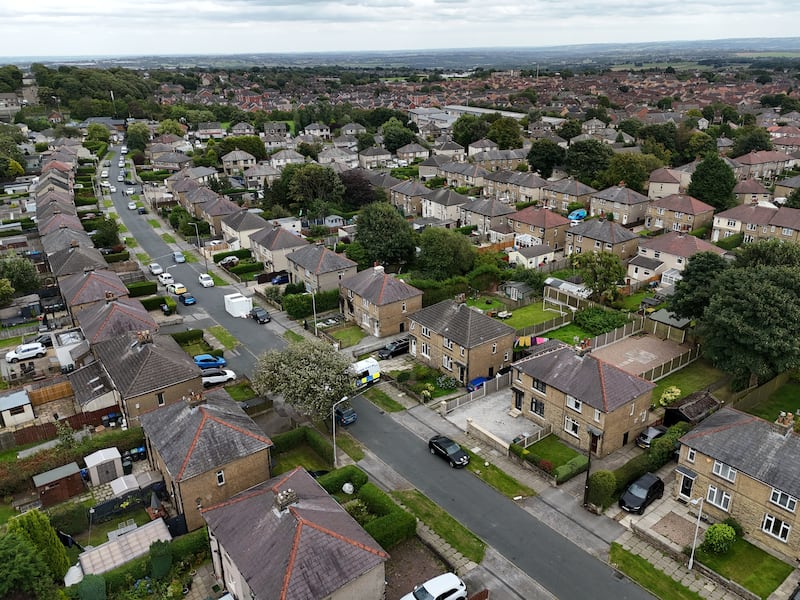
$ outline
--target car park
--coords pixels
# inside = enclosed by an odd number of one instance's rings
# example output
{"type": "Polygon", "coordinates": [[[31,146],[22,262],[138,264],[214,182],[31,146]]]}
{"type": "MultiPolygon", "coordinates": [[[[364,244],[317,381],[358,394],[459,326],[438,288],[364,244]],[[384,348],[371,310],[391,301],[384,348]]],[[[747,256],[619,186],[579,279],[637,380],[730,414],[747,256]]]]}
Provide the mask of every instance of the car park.
{"type": "Polygon", "coordinates": [[[157,278],[159,283],[166,286],[167,285],[174,283],[174,279],[171,273],[165,272],[161,272],[157,278]]]}
{"type": "Polygon", "coordinates": [[[476,377],[468,382],[466,386],[468,392],[472,392],[481,389],[488,379],[484,377],[476,377]]]}
{"type": "Polygon", "coordinates": [[[345,426],[355,423],[358,418],[356,411],[350,405],[340,405],[335,408],[334,415],[338,425],[345,426]]]}
{"type": "Polygon", "coordinates": [[[46,355],[47,350],[41,342],[31,342],[18,345],[15,349],[6,353],[5,358],[6,362],[11,363],[15,363],[21,360],[26,360],[34,358],[40,358],[46,355]]]}
{"type": "Polygon", "coordinates": [[[289,275],[287,274],[281,274],[274,277],[273,277],[271,281],[272,285],[279,285],[289,283],[289,275]]]}
{"type": "Polygon", "coordinates": [[[135,202],[131,201],[130,200],[127,204],[127,208],[130,210],[136,210],[137,206],[135,202]]]}
{"type": "Polygon", "coordinates": [[[377,354],[380,359],[387,359],[407,353],[409,349],[409,339],[406,337],[391,342],[379,350],[377,354]]]}
{"type": "Polygon", "coordinates": [[[175,295],[179,295],[187,293],[187,288],[182,283],[178,282],[174,282],[166,285],[167,292],[175,295]]]}
{"type": "Polygon", "coordinates": [[[667,428],[663,426],[651,426],[648,427],[638,435],[635,441],[637,446],[645,449],[649,448],[654,440],[662,436],[667,432],[667,428]]]}
{"type": "Polygon", "coordinates": [[[470,461],[469,456],[458,444],[448,437],[443,435],[438,435],[431,437],[428,443],[429,450],[431,454],[437,455],[447,460],[451,467],[455,468],[466,466],[470,461]]]}
{"type": "Polygon", "coordinates": [[[201,354],[193,357],[193,359],[196,365],[203,369],[212,368],[222,368],[226,366],[227,362],[225,358],[216,356],[209,354],[201,354]]]}
{"type": "Polygon", "coordinates": [[[156,262],[148,264],[148,268],[149,270],[152,275],[159,275],[163,273],[164,273],[164,271],[160,264],[156,262]]]}
{"type": "Polygon", "coordinates": [[[239,262],[239,258],[234,255],[230,255],[225,257],[218,262],[219,266],[227,268],[237,266],[239,262]]]}
{"type": "Polygon", "coordinates": [[[640,515],[644,513],[646,507],[655,500],[661,498],[664,492],[664,483],[658,476],[652,473],[646,473],[631,484],[619,498],[619,507],[628,512],[634,512],[640,515]]]}
{"type": "Polygon", "coordinates": [[[271,318],[268,312],[263,308],[259,306],[254,306],[249,313],[249,316],[261,324],[267,323],[271,321],[271,318]]]}
{"type": "Polygon", "coordinates": [[[188,293],[183,293],[178,296],[178,300],[184,305],[187,306],[196,304],[197,302],[196,298],[192,294],[188,293]]]}
{"type": "Polygon", "coordinates": [[[214,287],[214,281],[212,277],[207,273],[203,273],[198,276],[198,280],[199,284],[203,287],[214,287]]]}
{"type": "Polygon", "coordinates": [[[171,254],[175,263],[182,263],[186,262],[186,259],[184,254],[180,251],[176,251],[171,254]]]}
{"type": "Polygon", "coordinates": [[[230,382],[236,380],[236,375],[234,371],[229,369],[211,368],[209,369],[204,369],[201,377],[203,386],[207,388],[217,384],[230,382]]]}
{"type": "Polygon", "coordinates": [[[467,596],[466,585],[458,576],[453,573],[446,573],[433,578],[420,585],[415,586],[412,592],[402,597],[401,600],[466,600],[467,596]]]}

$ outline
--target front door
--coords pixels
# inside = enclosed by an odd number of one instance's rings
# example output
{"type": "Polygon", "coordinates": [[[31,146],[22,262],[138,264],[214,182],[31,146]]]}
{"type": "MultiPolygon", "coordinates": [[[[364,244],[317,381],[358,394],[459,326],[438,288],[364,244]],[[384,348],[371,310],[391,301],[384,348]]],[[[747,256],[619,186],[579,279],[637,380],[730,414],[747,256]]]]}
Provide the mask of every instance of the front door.
{"type": "Polygon", "coordinates": [[[598,448],[599,436],[592,434],[590,434],[590,451],[592,454],[596,454],[598,450],[598,448]]]}
{"type": "Polygon", "coordinates": [[[623,446],[627,445],[629,437],[629,432],[625,432],[623,436],[622,446],[623,444],[623,446]]]}
{"type": "Polygon", "coordinates": [[[683,473],[679,492],[682,497],[691,498],[694,479],[690,477],[683,473]]]}
{"type": "Polygon", "coordinates": [[[524,396],[524,393],[518,390],[514,390],[514,405],[517,410],[522,410],[522,404],[524,396]]]}

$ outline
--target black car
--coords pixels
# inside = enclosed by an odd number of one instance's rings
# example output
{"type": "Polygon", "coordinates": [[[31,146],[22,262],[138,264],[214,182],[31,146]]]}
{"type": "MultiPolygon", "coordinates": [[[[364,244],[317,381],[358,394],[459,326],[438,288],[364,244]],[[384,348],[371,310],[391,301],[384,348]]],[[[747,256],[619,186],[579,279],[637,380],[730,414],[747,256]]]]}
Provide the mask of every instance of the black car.
{"type": "Polygon", "coordinates": [[[662,436],[667,432],[667,428],[663,426],[649,426],[636,437],[636,445],[647,450],[649,448],[654,440],[662,436]]]}
{"type": "Polygon", "coordinates": [[[391,342],[379,350],[377,354],[380,359],[387,359],[409,352],[409,342],[408,338],[403,338],[391,342]]]}
{"type": "Polygon", "coordinates": [[[355,410],[347,404],[343,406],[337,406],[334,411],[334,415],[337,423],[342,426],[346,426],[357,422],[358,416],[355,410]]]}
{"type": "Polygon", "coordinates": [[[646,473],[629,486],[625,492],[619,497],[619,506],[626,511],[639,514],[643,514],[646,507],[655,500],[662,498],[664,491],[664,483],[659,477],[652,473],[646,473]]]}
{"type": "Polygon", "coordinates": [[[37,342],[41,344],[46,347],[52,347],[53,342],[52,338],[50,334],[41,334],[34,339],[33,342],[37,342]]]}
{"type": "Polygon", "coordinates": [[[436,435],[429,439],[428,446],[431,454],[439,455],[449,462],[450,466],[454,468],[466,466],[470,461],[469,456],[458,444],[448,437],[443,435],[436,435]]]}
{"type": "Polygon", "coordinates": [[[263,308],[258,306],[254,306],[250,311],[249,316],[258,322],[262,324],[270,322],[271,318],[268,312],[263,308]]]}

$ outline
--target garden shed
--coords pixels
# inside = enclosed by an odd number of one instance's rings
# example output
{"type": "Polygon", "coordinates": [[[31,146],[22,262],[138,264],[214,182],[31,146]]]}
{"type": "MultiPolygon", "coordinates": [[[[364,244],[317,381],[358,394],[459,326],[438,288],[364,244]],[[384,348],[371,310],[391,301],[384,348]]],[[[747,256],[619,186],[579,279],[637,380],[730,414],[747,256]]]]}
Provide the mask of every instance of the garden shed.
{"type": "Polygon", "coordinates": [[[115,447],[100,450],[85,457],[84,459],[93,486],[95,486],[107,483],[123,475],[122,459],[118,449],[115,447]]]}
{"type": "Polygon", "coordinates": [[[42,506],[46,508],[63,502],[70,498],[80,494],[85,490],[79,467],[75,461],[70,463],[33,476],[33,482],[42,506]]]}

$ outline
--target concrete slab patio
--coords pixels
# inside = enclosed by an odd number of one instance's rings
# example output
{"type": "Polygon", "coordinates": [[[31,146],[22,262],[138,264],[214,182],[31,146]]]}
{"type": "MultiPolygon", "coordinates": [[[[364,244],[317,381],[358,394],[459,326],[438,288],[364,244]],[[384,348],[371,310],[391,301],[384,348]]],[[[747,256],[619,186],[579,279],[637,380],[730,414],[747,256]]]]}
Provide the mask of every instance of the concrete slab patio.
{"type": "Polygon", "coordinates": [[[651,369],[669,361],[686,352],[688,348],[669,340],[663,340],[653,336],[645,335],[634,335],[604,347],[591,350],[592,354],[598,358],[612,364],[629,373],[636,375],[640,375],[651,369]]]}

